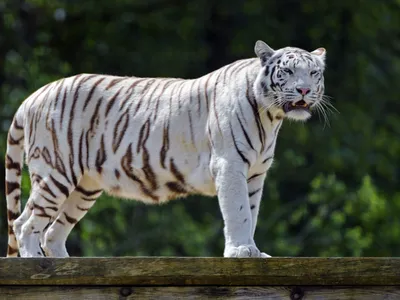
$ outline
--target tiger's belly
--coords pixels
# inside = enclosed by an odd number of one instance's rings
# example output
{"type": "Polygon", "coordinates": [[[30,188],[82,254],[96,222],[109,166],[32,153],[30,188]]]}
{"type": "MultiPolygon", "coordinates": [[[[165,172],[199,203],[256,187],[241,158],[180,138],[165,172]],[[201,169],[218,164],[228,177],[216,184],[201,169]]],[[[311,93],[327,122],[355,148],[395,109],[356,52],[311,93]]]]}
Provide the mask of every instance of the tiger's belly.
{"type": "Polygon", "coordinates": [[[128,164],[130,159],[116,157],[103,165],[102,173],[93,172],[91,177],[95,177],[104,188],[105,193],[118,197],[141,201],[146,203],[155,204],[166,202],[173,199],[187,196],[193,194],[199,194],[208,196],[212,196],[216,195],[216,189],[209,168],[210,160],[209,162],[210,154],[207,152],[195,153],[185,153],[168,157],[164,165],[160,164],[157,157],[150,157],[148,164],[141,162],[128,164]],[[118,169],[119,161],[121,162],[118,169]]]}

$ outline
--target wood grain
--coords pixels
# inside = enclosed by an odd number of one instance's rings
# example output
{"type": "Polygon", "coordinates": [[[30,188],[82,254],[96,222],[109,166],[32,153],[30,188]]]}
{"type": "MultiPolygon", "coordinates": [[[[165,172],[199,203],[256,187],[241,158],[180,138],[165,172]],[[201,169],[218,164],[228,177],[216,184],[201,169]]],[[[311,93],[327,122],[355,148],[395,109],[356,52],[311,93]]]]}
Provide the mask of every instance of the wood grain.
{"type": "Polygon", "coordinates": [[[184,286],[207,285],[236,286],[305,286],[309,285],[336,286],[340,285],[361,286],[381,286],[400,285],[400,258],[294,258],[244,259],[184,257],[119,257],[115,258],[68,258],[64,259],[44,258],[0,258],[0,285],[120,285],[143,286],[184,286]]]}
{"type": "Polygon", "coordinates": [[[155,299],[160,300],[171,299],[260,299],[281,300],[285,299],[296,300],[311,300],[315,299],[334,300],[340,299],[351,300],[373,300],[382,299],[391,300],[400,299],[400,287],[331,287],[311,286],[302,288],[298,287],[235,287],[217,286],[213,287],[209,286],[203,287],[151,287],[111,286],[95,287],[81,286],[77,287],[67,286],[30,286],[26,287],[14,286],[0,286],[0,298],[3,300],[13,299],[34,300],[42,299],[60,300],[81,299],[90,300],[155,299]]]}

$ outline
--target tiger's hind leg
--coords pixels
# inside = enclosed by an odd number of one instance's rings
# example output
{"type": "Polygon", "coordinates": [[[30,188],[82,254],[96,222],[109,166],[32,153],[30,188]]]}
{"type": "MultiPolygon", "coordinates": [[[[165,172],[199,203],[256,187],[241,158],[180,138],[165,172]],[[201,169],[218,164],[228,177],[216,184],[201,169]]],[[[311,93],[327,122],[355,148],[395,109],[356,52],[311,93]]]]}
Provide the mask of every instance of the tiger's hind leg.
{"type": "Polygon", "coordinates": [[[57,176],[50,173],[43,177],[36,174],[33,182],[30,196],[22,214],[14,223],[14,228],[16,236],[20,249],[20,253],[21,257],[39,257],[44,256],[41,248],[40,247],[40,239],[41,235],[49,221],[56,216],[59,209],[63,202],[68,198],[70,193],[73,188],[72,184],[60,182],[57,178],[57,176]]]}
{"type": "Polygon", "coordinates": [[[94,204],[97,198],[101,195],[102,191],[101,186],[87,175],[84,175],[77,187],[63,204],[59,211],[59,212],[55,219],[45,232],[44,234],[42,247],[45,252],[46,256],[53,257],[68,257],[69,255],[66,248],[66,242],[70,233],[76,224],[84,217],[87,212],[94,204]]]}

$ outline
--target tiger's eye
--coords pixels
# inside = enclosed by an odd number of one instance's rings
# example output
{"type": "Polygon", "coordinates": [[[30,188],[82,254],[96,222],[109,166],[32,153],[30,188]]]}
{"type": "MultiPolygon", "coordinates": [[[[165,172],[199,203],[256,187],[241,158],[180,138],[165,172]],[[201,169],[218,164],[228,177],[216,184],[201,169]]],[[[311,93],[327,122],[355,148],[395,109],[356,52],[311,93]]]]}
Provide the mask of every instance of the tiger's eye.
{"type": "Polygon", "coordinates": [[[291,74],[289,75],[293,74],[292,70],[288,68],[283,68],[282,70],[286,73],[291,74]]]}

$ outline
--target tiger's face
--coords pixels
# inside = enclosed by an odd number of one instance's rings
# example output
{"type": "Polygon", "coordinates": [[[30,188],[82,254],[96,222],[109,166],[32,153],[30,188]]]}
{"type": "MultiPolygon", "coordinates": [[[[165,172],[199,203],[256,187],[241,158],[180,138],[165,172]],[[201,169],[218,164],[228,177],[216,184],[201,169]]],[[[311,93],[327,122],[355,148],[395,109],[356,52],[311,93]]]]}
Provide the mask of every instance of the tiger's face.
{"type": "Polygon", "coordinates": [[[264,105],[268,108],[277,108],[282,110],[287,118],[298,120],[305,120],[311,117],[312,111],[320,106],[323,100],[324,90],[324,78],[323,74],[325,66],[325,48],[319,48],[313,52],[309,52],[298,48],[290,47],[283,48],[276,51],[272,49],[262,41],[257,41],[255,48],[255,52],[261,61],[262,67],[256,82],[259,86],[260,92],[263,96],[264,105]]]}

